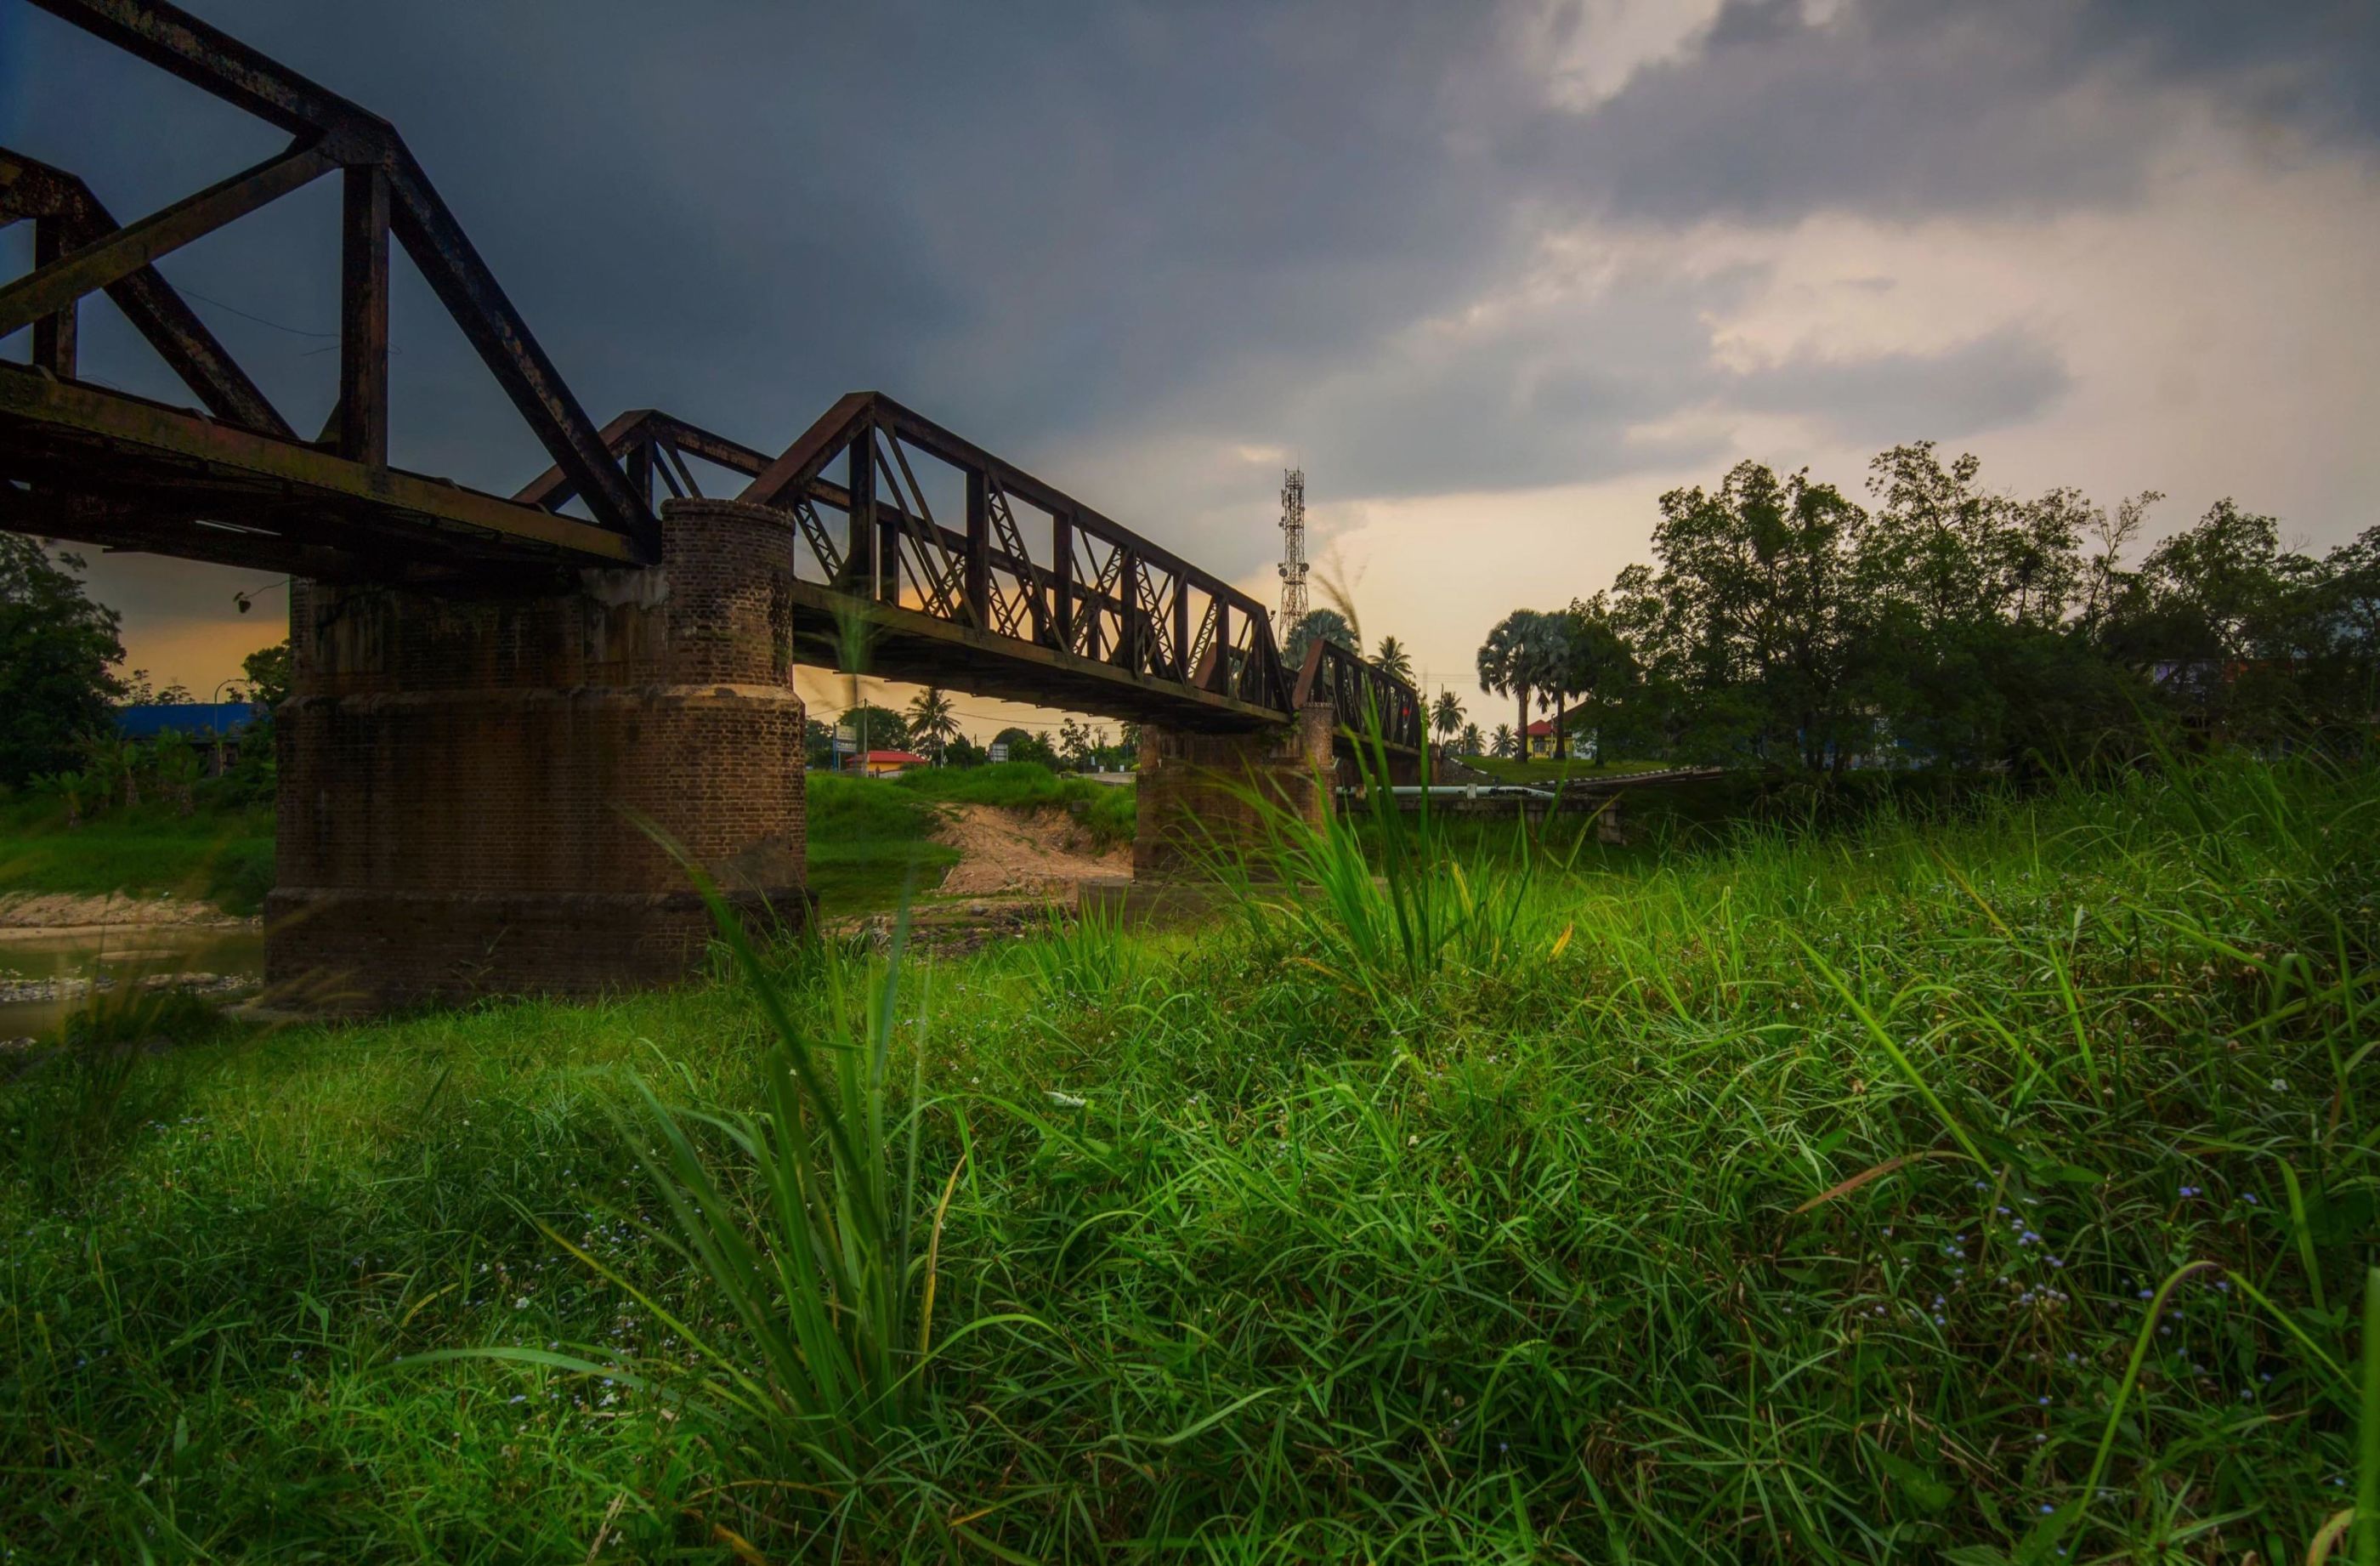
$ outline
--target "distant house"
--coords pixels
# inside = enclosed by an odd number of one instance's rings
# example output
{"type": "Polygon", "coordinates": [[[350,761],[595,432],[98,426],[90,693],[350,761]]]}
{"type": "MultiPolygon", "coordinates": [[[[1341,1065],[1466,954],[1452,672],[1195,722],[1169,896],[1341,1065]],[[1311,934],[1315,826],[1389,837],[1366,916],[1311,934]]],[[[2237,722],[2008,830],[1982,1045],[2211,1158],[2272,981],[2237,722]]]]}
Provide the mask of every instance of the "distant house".
{"type": "Polygon", "coordinates": [[[116,709],[116,731],[122,738],[147,743],[172,732],[180,734],[203,754],[210,771],[219,751],[225,766],[237,761],[242,738],[251,724],[263,715],[263,708],[246,702],[219,703],[149,703],[129,705],[116,709]]]}
{"type": "MultiPolygon", "coordinates": [[[[1571,713],[1567,721],[1569,734],[1567,748],[1569,759],[1593,762],[1597,755],[1598,731],[1585,724],[1588,714],[1582,709],[1571,713]]],[[[1540,719],[1527,727],[1527,755],[1534,758],[1551,758],[1555,755],[1554,743],[1555,727],[1552,722],[1540,719]]]]}
{"type": "Polygon", "coordinates": [[[930,765],[929,759],[919,754],[898,750],[870,750],[856,761],[852,769],[872,778],[896,776],[909,769],[930,765]]]}

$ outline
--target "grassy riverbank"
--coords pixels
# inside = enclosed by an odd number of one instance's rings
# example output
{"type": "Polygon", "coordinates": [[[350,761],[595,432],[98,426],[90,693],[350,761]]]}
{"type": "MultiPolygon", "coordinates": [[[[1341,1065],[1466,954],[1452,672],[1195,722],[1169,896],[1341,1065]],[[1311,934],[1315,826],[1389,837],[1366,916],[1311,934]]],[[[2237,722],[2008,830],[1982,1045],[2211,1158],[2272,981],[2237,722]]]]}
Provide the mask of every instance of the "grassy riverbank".
{"type": "MultiPolygon", "coordinates": [[[[0,799],[0,894],[43,892],[205,898],[236,914],[256,914],[273,881],[273,812],[269,805],[225,805],[201,787],[198,808],[188,817],[161,800],[93,813],[70,831],[63,807],[51,797],[0,799]]],[[[921,771],[889,781],[812,773],[808,780],[809,886],[834,913],[893,907],[910,881],[929,890],[958,854],[934,839],[937,802],[1063,809],[1076,817],[1100,845],[1131,840],[1134,790],[1099,785],[1026,762],[962,770],[921,771]]]]}
{"type": "Polygon", "coordinates": [[[0,896],[15,893],[169,895],[210,900],[232,914],[256,914],[273,881],[273,811],[269,806],[215,804],[202,795],[200,807],[187,817],[164,800],[113,807],[68,830],[62,806],[49,798],[0,799],[0,896]]]}
{"type": "MultiPolygon", "coordinates": [[[[1742,829],[1719,847],[1554,867],[1424,862],[1379,885],[1321,847],[1326,894],[1194,940],[1131,941],[1092,929],[903,973],[876,1196],[909,1231],[908,1310],[932,1268],[934,1357],[850,1440],[790,1417],[791,1373],[735,1317],[732,1293],[681,1250],[636,1076],[674,1105],[754,1110],[774,1037],[746,978],[593,1006],[505,1005],[349,1028],[255,1033],[184,1017],[170,1054],[45,1072],[0,1095],[0,1559],[795,1560],[1912,1560],[2040,1548],[2044,1559],[2304,1559],[2309,1538],[2354,1495],[2357,1324],[2374,1236],[2380,829],[2372,777],[2226,761],[2175,778],[1979,806],[1937,822],[1886,806],[1854,832],[1742,829]]],[[[883,977],[880,956],[810,949],[768,959],[795,1025],[814,1038],[883,977]]],[[[735,1223],[766,1209],[748,1159],[700,1123],[688,1146],[726,1182],[735,1223]]],[[[767,1231],[764,1254],[795,1265],[792,1234],[767,1231]]]]}
{"type": "Polygon", "coordinates": [[[930,892],[938,878],[960,857],[954,849],[934,839],[938,803],[1061,809],[1075,817],[1100,846],[1132,840],[1135,791],[1057,774],[1034,762],[1010,762],[968,769],[923,770],[883,781],[817,772],[808,776],[808,885],[829,915],[893,907],[908,884],[930,892]]]}

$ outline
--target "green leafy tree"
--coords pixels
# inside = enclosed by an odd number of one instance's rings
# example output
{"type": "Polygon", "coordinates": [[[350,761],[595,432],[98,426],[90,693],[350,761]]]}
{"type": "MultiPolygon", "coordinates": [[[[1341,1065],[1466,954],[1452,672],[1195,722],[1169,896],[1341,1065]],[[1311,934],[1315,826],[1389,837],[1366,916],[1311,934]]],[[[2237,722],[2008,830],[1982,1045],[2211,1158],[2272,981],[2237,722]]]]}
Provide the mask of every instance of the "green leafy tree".
{"type": "Polygon", "coordinates": [[[292,657],[289,641],[285,640],[249,653],[243,661],[243,673],[251,702],[263,706],[270,711],[278,708],[290,696],[293,680],[292,657]]]}
{"type": "Polygon", "coordinates": [[[66,771],[81,757],[87,737],[112,728],[114,705],[125,688],[111,670],[123,657],[116,613],[91,601],[75,573],[84,568],[79,556],[52,553],[39,540],[0,532],[0,785],[18,786],[38,774],[66,771]]]}
{"type": "MultiPolygon", "coordinates": [[[[1574,601],[1563,619],[1563,668],[1559,686],[1572,697],[1583,698],[1589,723],[1600,736],[1602,712],[1621,699],[1636,675],[1636,655],[1601,594],[1591,601],[1574,601]]],[[[1570,725],[1567,711],[1558,721],[1558,744],[1561,743],[1570,725]]],[[[1607,753],[1597,742],[1598,763],[1607,753]]]]}
{"type": "Polygon", "coordinates": [[[1476,757],[1482,753],[1484,741],[1479,726],[1475,722],[1464,724],[1458,742],[1459,753],[1466,756],[1476,757]]]}
{"type": "Polygon", "coordinates": [[[122,802],[128,809],[140,804],[140,775],[147,757],[141,745],[112,730],[88,737],[85,748],[91,772],[103,791],[121,790],[122,802]]]}
{"type": "Polygon", "coordinates": [[[1395,678],[1408,685],[1413,683],[1415,676],[1413,663],[1408,650],[1397,637],[1390,636],[1380,638],[1372,660],[1375,665],[1395,678]]]}
{"type": "Polygon", "coordinates": [[[1516,756],[1517,745],[1514,729],[1509,724],[1500,724],[1495,732],[1490,753],[1493,757],[1507,759],[1516,756]]]}
{"type": "Polygon", "coordinates": [[[902,714],[882,706],[863,703],[845,710],[837,720],[837,727],[849,727],[855,737],[853,742],[861,753],[873,750],[909,750],[913,743],[906,721],[902,714]]]}
{"type": "Polygon", "coordinates": [[[175,804],[177,815],[187,818],[195,813],[195,788],[202,771],[200,757],[186,734],[170,729],[158,736],[150,755],[150,766],[163,794],[175,804]]]}
{"type": "Polygon", "coordinates": [[[70,832],[81,824],[83,803],[89,785],[88,781],[80,771],[67,770],[56,772],[42,774],[29,781],[30,785],[42,795],[58,799],[64,810],[66,826],[70,832]]]}
{"type": "Polygon", "coordinates": [[[993,744],[1007,746],[1007,759],[1014,761],[1032,761],[1056,771],[1059,765],[1059,758],[1050,742],[1043,736],[1020,727],[1011,727],[1002,730],[994,736],[993,744]]]}

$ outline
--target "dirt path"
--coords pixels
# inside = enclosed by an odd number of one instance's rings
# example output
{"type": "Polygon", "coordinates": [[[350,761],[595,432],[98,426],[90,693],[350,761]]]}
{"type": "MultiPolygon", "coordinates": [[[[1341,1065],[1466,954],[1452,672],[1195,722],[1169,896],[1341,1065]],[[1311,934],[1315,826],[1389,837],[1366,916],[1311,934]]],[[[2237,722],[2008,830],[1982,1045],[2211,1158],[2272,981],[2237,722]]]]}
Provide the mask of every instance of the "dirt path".
{"type": "Polygon", "coordinates": [[[958,850],[962,856],[934,891],[941,897],[1063,896],[1070,903],[1077,882],[1086,879],[1130,875],[1132,852],[1127,844],[1102,851],[1094,845],[1089,832],[1061,809],[1021,810],[991,806],[960,805],[946,807],[937,838],[958,850]]]}

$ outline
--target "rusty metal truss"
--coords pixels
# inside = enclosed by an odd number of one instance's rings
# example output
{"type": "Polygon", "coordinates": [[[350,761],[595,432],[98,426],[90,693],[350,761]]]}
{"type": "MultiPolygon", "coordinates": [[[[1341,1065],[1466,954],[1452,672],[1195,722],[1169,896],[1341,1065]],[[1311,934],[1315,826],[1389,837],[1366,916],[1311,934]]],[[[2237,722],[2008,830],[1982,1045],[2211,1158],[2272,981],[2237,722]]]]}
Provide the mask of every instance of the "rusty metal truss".
{"type": "Polygon", "coordinates": [[[421,579],[552,561],[648,562],[658,557],[658,523],[400,137],[389,124],[162,0],[30,0],[61,18],[291,133],[289,146],[256,165],[128,224],[119,224],[75,176],[0,150],[0,222],[32,221],[36,237],[33,270],[0,286],[0,336],[33,327],[30,366],[0,364],[0,524],[106,544],[284,567],[307,576],[421,579]],[[297,433],[157,271],[156,261],[320,178],[341,178],[339,396],[327,427],[310,442],[297,433]],[[577,494],[591,520],[564,516],[391,467],[388,462],[388,264],[394,236],[577,494]],[[212,418],[78,380],[76,316],[81,299],[104,291],[212,418]]]}
{"type": "Polygon", "coordinates": [[[1317,637],[1309,645],[1295,686],[1293,704],[1300,709],[1327,702],[1331,710],[1335,731],[1367,747],[1374,734],[1391,750],[1420,752],[1426,744],[1426,715],[1416,689],[1342,647],[1317,637]]]}
{"type": "Polygon", "coordinates": [[[944,682],[1050,703],[1061,687],[1100,709],[1133,714],[1132,687],[1170,691],[1165,711],[1179,718],[1184,694],[1224,727],[1279,719],[1293,696],[1261,603],[1049,484],[876,392],[846,395],[783,454],[755,474],[739,498],[793,511],[802,538],[795,575],[827,611],[805,641],[846,666],[860,655],[876,673],[944,682]],[[953,673],[957,647],[979,655],[953,673]]]}
{"type": "Polygon", "coordinates": [[[301,577],[444,587],[567,566],[650,564],[660,558],[660,503],[701,495],[696,459],[745,480],[737,499],[787,510],[795,523],[796,650],[807,660],[1028,701],[1197,727],[1245,730],[1280,722],[1304,703],[1328,701],[1341,728],[1420,749],[1419,696],[1347,650],[1318,645],[1292,683],[1264,606],[1247,594],[879,393],[849,394],[777,456],[648,408],[594,428],[393,127],[161,0],[30,0],[58,17],[291,133],[290,145],[261,164],[125,225],[72,174],[0,149],[0,223],[33,223],[33,269],[0,285],[0,336],[31,327],[30,363],[0,363],[0,528],[118,548],[288,571],[301,577]],[[342,180],[338,401],[319,437],[300,436],[154,267],[159,258],[333,172],[342,180]],[[392,236],[418,267],[552,459],[544,473],[507,498],[388,465],[388,263],[392,236]],[[78,378],[78,310],[104,293],[205,408],[203,413],[124,394],[78,378]]]}

